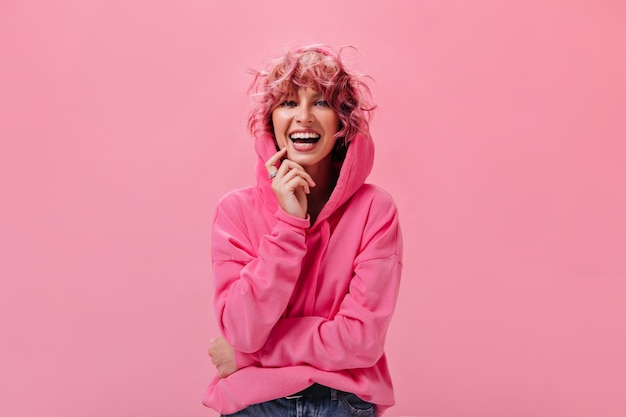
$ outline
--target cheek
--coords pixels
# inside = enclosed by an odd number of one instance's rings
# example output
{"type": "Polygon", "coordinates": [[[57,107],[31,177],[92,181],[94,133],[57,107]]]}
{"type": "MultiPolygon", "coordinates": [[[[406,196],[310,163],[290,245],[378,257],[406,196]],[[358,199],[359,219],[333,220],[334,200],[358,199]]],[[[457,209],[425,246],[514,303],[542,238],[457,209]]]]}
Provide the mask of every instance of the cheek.
{"type": "Polygon", "coordinates": [[[279,115],[272,114],[272,120],[271,120],[273,136],[274,136],[274,140],[278,147],[280,149],[286,146],[285,132],[284,123],[281,123],[281,119],[279,115]]]}
{"type": "Polygon", "coordinates": [[[335,114],[328,122],[328,129],[333,133],[331,134],[336,134],[340,129],[340,121],[339,117],[335,114]]]}
{"type": "Polygon", "coordinates": [[[279,134],[284,133],[285,127],[285,117],[283,113],[277,110],[275,110],[272,114],[271,118],[273,127],[275,132],[279,134]]]}
{"type": "Polygon", "coordinates": [[[280,135],[276,135],[275,133],[274,138],[275,136],[275,141],[278,146],[279,149],[281,149],[287,146],[287,142],[285,138],[282,134],[280,135]]]}

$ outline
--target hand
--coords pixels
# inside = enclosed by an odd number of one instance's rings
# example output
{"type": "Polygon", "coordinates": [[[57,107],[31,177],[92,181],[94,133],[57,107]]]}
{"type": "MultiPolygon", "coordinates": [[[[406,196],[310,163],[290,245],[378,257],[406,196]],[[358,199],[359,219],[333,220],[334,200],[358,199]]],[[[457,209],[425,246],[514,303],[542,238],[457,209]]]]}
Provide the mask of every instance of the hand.
{"type": "Polygon", "coordinates": [[[302,218],[306,218],[308,205],[306,195],[310,193],[310,187],[315,187],[315,183],[311,177],[302,166],[288,159],[284,159],[281,163],[280,167],[276,171],[276,165],[281,158],[286,155],[286,147],[274,154],[266,163],[265,166],[269,174],[277,173],[272,180],[272,188],[282,209],[293,216],[302,218]]]}
{"type": "Polygon", "coordinates": [[[215,366],[221,378],[225,378],[234,373],[238,370],[234,356],[234,348],[222,337],[211,340],[208,352],[212,362],[215,366]]]}

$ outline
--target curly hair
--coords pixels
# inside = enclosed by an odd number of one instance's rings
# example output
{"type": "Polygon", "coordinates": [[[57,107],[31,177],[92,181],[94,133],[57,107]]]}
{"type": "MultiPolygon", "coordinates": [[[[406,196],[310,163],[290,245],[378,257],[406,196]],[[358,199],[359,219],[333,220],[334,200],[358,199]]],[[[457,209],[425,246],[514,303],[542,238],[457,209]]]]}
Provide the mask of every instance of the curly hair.
{"type": "Polygon", "coordinates": [[[254,79],[248,92],[253,92],[252,96],[257,99],[248,119],[248,129],[255,136],[267,133],[274,135],[272,119],[272,111],[288,96],[296,93],[299,88],[310,87],[321,93],[338,116],[339,124],[336,136],[338,145],[346,146],[359,132],[367,134],[372,112],[376,106],[372,103],[370,89],[363,80],[364,76],[347,71],[340,54],[320,45],[309,45],[286,53],[281,57],[271,62],[268,71],[253,71],[254,79]]]}

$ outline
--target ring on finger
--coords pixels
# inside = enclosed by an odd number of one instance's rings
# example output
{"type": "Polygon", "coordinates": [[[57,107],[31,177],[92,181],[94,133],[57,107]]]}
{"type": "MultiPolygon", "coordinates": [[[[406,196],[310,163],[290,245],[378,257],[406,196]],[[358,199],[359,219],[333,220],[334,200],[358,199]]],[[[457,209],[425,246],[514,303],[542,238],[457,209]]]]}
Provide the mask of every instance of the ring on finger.
{"type": "Polygon", "coordinates": [[[269,174],[268,177],[269,179],[273,179],[277,175],[278,171],[276,171],[274,172],[269,174]]]}

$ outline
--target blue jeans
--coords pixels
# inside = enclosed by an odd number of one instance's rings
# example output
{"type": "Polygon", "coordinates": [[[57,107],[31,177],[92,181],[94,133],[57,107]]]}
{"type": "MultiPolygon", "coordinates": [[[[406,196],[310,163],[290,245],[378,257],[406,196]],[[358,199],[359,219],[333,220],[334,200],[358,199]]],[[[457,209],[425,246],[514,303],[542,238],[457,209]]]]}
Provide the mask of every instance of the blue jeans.
{"type": "Polygon", "coordinates": [[[375,417],[375,410],[374,405],[361,399],[354,394],[342,392],[333,389],[329,398],[320,398],[304,397],[291,399],[287,398],[281,398],[249,406],[242,410],[233,414],[225,415],[221,417],[339,417],[375,417]]]}

